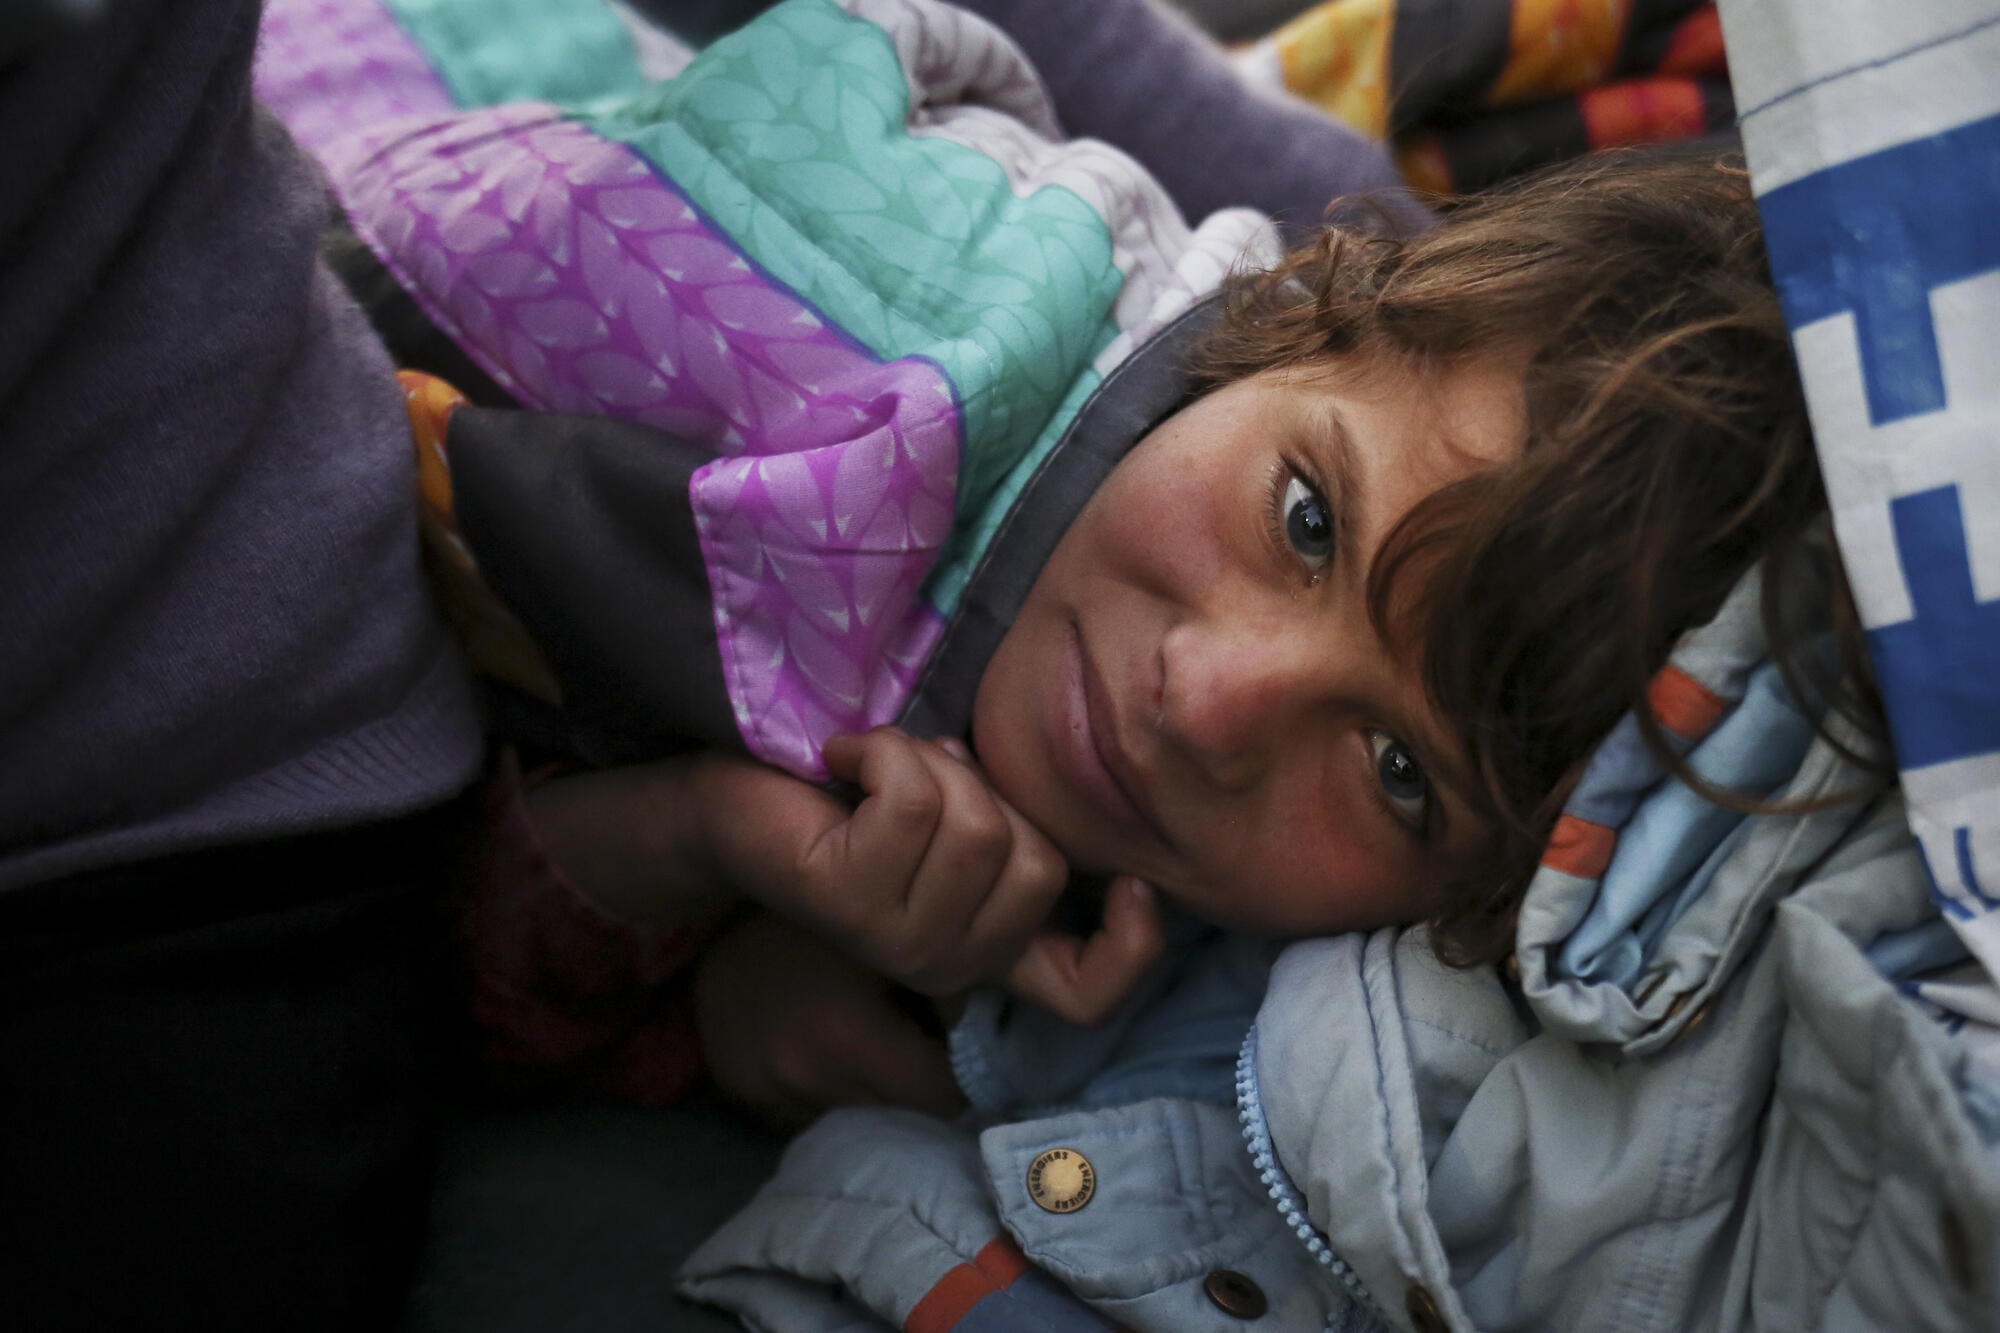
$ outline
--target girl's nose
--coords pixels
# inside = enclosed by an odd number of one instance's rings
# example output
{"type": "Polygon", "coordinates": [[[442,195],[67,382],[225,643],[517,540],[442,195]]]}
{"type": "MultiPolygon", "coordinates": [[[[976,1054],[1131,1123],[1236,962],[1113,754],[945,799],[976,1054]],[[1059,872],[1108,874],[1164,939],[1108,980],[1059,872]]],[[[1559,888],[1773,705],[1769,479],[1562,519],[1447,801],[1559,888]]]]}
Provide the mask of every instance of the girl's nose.
{"type": "Polygon", "coordinates": [[[1163,738],[1221,791],[1239,791],[1257,784],[1287,740],[1303,735],[1318,705],[1332,693],[1334,668],[1325,647],[1296,616],[1292,624],[1241,617],[1228,620],[1183,623],[1169,632],[1162,644],[1163,674],[1159,722],[1163,738]]]}

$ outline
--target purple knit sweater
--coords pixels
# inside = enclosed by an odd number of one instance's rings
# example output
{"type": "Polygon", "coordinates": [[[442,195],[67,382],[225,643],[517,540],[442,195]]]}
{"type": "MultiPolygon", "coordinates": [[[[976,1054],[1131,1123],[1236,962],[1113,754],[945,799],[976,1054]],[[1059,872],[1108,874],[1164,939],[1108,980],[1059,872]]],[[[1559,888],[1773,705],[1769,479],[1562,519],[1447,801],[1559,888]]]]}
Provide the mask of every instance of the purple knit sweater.
{"type": "Polygon", "coordinates": [[[394,816],[443,800],[475,775],[481,742],[470,686],[429,603],[417,553],[409,427],[384,350],[316,256],[327,205],[312,167],[247,94],[257,0],[116,0],[108,18],[0,69],[0,415],[0,890],[104,865],[215,844],[322,830],[394,816]]]}

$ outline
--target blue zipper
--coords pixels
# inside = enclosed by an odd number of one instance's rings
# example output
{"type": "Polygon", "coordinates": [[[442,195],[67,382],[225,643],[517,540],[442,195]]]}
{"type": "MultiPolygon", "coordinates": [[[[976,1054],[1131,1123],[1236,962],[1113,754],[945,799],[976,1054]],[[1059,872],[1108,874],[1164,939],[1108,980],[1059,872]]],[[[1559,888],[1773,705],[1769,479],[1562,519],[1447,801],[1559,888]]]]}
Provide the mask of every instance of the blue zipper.
{"type": "MultiPolygon", "coordinates": [[[[1237,1062],[1236,1091],[1242,1132],[1259,1178],[1281,1215],[1314,1259],[1339,1279],[1352,1299],[1378,1326],[1388,1323],[1357,1273],[1330,1248],[1325,1236],[1311,1223],[1304,1200],[1277,1159],[1256,1079],[1257,1028],[1253,1025],[1245,1036],[1237,1062]]],[[[1330,1312],[1326,1327],[1333,1330],[1340,1311],[1330,1312]]]]}

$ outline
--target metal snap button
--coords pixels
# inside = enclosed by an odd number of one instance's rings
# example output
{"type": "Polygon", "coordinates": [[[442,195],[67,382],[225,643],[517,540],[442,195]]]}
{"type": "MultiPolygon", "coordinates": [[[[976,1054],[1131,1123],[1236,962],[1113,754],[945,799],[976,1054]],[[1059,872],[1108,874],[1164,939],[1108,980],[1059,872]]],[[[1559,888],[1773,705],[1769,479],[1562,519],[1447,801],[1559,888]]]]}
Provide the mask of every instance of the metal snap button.
{"type": "Polygon", "coordinates": [[[1073,1212],[1085,1206],[1094,1195],[1096,1180],[1092,1164],[1079,1152],[1070,1148],[1054,1148],[1039,1154],[1032,1162],[1027,1175],[1027,1187],[1032,1200],[1046,1211],[1061,1214],[1073,1212]]]}
{"type": "MultiPolygon", "coordinates": [[[[1663,1044],[1662,1050],[1671,1048],[1704,1024],[1708,1018],[1714,1002],[1712,997],[1700,1006],[1663,1044]]],[[[1663,1026],[1676,1018],[1685,1007],[1693,992],[1686,992],[1676,998],[1660,1021],[1659,1026],[1663,1026]]]]}
{"type": "Polygon", "coordinates": [[[1417,1333],[1446,1333],[1449,1327],[1434,1298],[1427,1290],[1417,1284],[1411,1284],[1406,1291],[1406,1311],[1417,1333]]]}
{"type": "Polygon", "coordinates": [[[1268,1311],[1268,1301],[1261,1289],[1251,1278],[1235,1270],[1219,1269],[1209,1273],[1204,1280],[1203,1289],[1212,1302],[1225,1313],[1235,1318],[1247,1320],[1259,1318],[1268,1311]]]}

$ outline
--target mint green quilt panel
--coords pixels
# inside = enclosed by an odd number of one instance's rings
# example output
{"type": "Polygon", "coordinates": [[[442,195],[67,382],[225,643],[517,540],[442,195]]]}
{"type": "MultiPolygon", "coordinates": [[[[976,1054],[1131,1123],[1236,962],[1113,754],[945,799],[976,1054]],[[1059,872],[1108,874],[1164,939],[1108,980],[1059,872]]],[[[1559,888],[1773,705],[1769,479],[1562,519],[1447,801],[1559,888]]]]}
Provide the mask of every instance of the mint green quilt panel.
{"type": "Polygon", "coordinates": [[[642,152],[750,258],[883,361],[920,356],[939,364],[957,391],[964,430],[955,534],[926,590],[933,605],[948,615],[1001,512],[1095,383],[1092,361],[1115,334],[1111,308],[1123,282],[1102,217],[1072,191],[1050,186],[1017,198],[1000,163],[961,143],[908,133],[909,84],[891,41],[881,29],[823,0],[788,0],[747,28],[712,45],[677,78],[572,108],[590,129],[642,152]]]}
{"type": "Polygon", "coordinates": [[[570,102],[641,87],[645,82],[629,28],[604,0],[382,0],[383,4],[417,41],[458,106],[470,108],[519,101],[570,102]]]}

